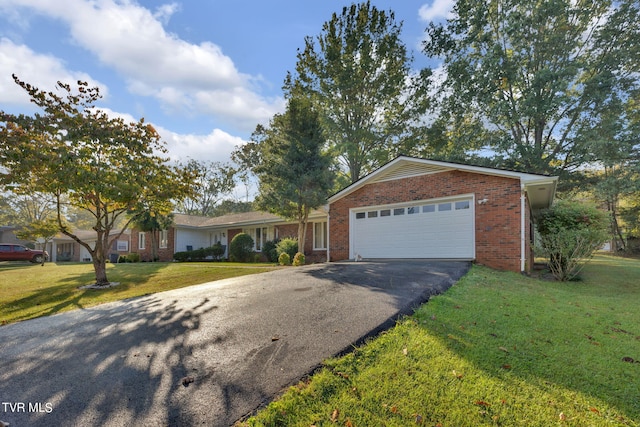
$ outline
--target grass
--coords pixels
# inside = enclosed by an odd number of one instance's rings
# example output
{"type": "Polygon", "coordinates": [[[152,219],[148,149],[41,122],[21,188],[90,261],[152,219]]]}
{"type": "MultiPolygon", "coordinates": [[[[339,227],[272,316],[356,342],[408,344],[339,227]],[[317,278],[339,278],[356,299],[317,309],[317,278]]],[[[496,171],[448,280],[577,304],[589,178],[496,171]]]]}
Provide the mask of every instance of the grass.
{"type": "Polygon", "coordinates": [[[14,263],[0,263],[0,325],[80,308],[84,308],[100,304],[227,278],[269,271],[277,267],[260,264],[208,263],[155,263],[107,264],[107,272],[110,282],[121,282],[118,286],[100,290],[81,290],[77,287],[93,283],[95,277],[92,264],[47,263],[43,266],[38,265],[14,263]]]}
{"type": "Polygon", "coordinates": [[[414,315],[399,321],[395,327],[343,357],[329,360],[310,379],[290,388],[282,397],[242,424],[246,426],[414,426],[640,426],[640,363],[632,363],[625,358],[640,359],[640,261],[598,255],[582,272],[583,281],[561,283],[541,280],[475,266],[458,284],[418,309],[414,315]]]}

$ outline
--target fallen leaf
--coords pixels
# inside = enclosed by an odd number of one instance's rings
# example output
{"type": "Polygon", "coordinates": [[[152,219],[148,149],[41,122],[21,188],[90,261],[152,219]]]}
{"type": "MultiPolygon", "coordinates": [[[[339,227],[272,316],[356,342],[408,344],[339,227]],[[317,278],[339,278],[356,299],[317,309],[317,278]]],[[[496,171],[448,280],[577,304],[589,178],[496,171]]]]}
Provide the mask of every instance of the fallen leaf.
{"type": "Polygon", "coordinates": [[[336,422],[339,416],[339,411],[338,409],[334,409],[333,413],[332,411],[331,420],[332,422],[336,422]]]}
{"type": "Polygon", "coordinates": [[[277,336],[273,336],[271,339],[272,342],[280,340],[280,337],[276,335],[277,336]]]}
{"type": "Polygon", "coordinates": [[[398,412],[398,410],[397,406],[392,406],[390,409],[391,412],[395,414],[399,413],[398,412]]]}
{"type": "Polygon", "coordinates": [[[510,352],[509,351],[508,349],[502,346],[500,346],[499,349],[500,350],[506,353],[510,352]]]}
{"type": "Polygon", "coordinates": [[[600,411],[597,409],[593,407],[590,407],[589,410],[594,413],[599,414],[600,414],[600,411]]]}
{"type": "Polygon", "coordinates": [[[405,348],[403,348],[403,355],[406,356],[407,356],[408,352],[408,350],[405,346],[405,348]]]}
{"type": "Polygon", "coordinates": [[[454,371],[453,369],[452,373],[456,378],[461,379],[463,378],[463,374],[458,374],[455,369],[454,371]]]}
{"type": "Polygon", "coordinates": [[[486,407],[491,406],[489,403],[481,400],[478,400],[473,403],[476,405],[482,406],[486,407]]]}
{"type": "Polygon", "coordinates": [[[186,376],[188,377],[183,377],[181,381],[183,386],[186,387],[190,386],[188,385],[194,382],[195,380],[193,376],[186,376]]]}
{"type": "Polygon", "coordinates": [[[566,416],[562,411],[559,415],[559,416],[560,421],[564,421],[566,420],[566,416]]]}
{"type": "Polygon", "coordinates": [[[631,363],[637,362],[632,358],[630,357],[623,357],[622,360],[622,361],[626,362],[631,363]]]}
{"type": "Polygon", "coordinates": [[[506,370],[507,370],[511,369],[511,365],[507,364],[503,364],[505,365],[502,365],[502,368],[506,370]]]}
{"type": "Polygon", "coordinates": [[[415,423],[421,425],[423,424],[423,418],[422,416],[418,414],[414,414],[415,418],[415,423]]]}
{"type": "Polygon", "coordinates": [[[350,419],[348,418],[346,422],[345,421],[345,426],[348,427],[353,427],[353,425],[350,419]]]}

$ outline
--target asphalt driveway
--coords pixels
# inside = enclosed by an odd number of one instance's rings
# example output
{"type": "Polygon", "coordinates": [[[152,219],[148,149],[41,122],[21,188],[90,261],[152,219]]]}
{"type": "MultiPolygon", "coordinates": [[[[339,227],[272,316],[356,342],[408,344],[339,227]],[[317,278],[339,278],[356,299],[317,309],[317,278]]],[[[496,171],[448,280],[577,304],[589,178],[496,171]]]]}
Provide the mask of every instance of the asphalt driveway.
{"type": "Polygon", "coordinates": [[[66,425],[105,426],[182,426],[191,425],[228,426],[270,400],[318,366],[326,358],[349,349],[353,344],[392,325],[399,314],[409,313],[431,295],[443,292],[468,271],[469,263],[459,262],[388,262],[334,263],[286,269],[199,285],[0,327],[0,420],[11,423],[11,427],[66,425]]]}

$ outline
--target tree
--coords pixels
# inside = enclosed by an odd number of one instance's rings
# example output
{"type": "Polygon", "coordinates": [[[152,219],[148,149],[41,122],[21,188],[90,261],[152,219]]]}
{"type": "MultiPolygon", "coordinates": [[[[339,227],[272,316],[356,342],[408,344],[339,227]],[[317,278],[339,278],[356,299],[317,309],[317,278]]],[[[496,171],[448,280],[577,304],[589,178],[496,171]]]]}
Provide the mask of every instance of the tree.
{"type": "Polygon", "coordinates": [[[333,176],[330,169],[331,157],[323,151],[324,139],[318,112],[314,110],[309,99],[302,97],[289,98],[286,113],[273,117],[269,128],[262,128],[263,137],[259,143],[254,142],[257,153],[253,170],[259,180],[259,194],[256,200],[258,207],[291,220],[298,221],[298,242],[300,250],[304,250],[308,218],[310,211],[326,203],[326,198],[332,186],[333,176]]]}
{"type": "Polygon", "coordinates": [[[538,249],[549,259],[549,267],[553,275],[560,281],[570,280],[577,276],[584,265],[584,261],[590,259],[593,253],[606,242],[608,235],[608,221],[605,214],[593,207],[570,201],[558,201],[550,208],[537,213],[537,223],[540,236],[540,244],[538,249]]]}
{"type": "Polygon", "coordinates": [[[111,245],[123,232],[110,235],[118,219],[129,214],[126,226],[148,210],[163,214],[170,212],[173,199],[181,199],[189,194],[190,173],[168,166],[159,153],[165,153],[166,149],[155,129],[141,120],[136,123],[125,123],[121,118],[113,119],[93,106],[100,97],[98,88],[90,88],[86,82],[78,82],[76,92],[70,85],[58,82],[59,93],[43,91],[19,79],[14,75],[14,81],[27,92],[32,101],[44,111],[31,116],[0,113],[0,182],[13,188],[29,187],[40,193],[54,196],[57,222],[61,232],[80,244],[92,255],[97,285],[102,286],[108,285],[106,270],[106,256],[111,245]],[[97,241],[93,246],[79,237],[64,223],[64,203],[90,213],[93,218],[97,241]]]}
{"type": "Polygon", "coordinates": [[[594,118],[605,112],[620,99],[625,99],[636,84],[640,53],[640,6],[637,1],[552,0],[541,2],[524,2],[517,0],[459,0],[454,7],[455,16],[445,24],[430,24],[423,50],[427,55],[444,59],[446,78],[439,93],[449,94],[441,99],[440,106],[452,120],[447,124],[470,123],[481,126],[487,131],[477,133],[503,162],[504,166],[540,173],[561,173],[573,170],[593,160],[588,141],[580,137],[594,118]]]}
{"type": "Polygon", "coordinates": [[[323,25],[322,34],[316,38],[306,37],[304,50],[297,52],[296,76],[289,75],[285,83],[285,89],[290,92],[297,90],[296,85],[301,85],[305,94],[311,97],[318,111],[330,150],[343,164],[352,183],[404,150],[405,145],[410,144],[413,133],[421,125],[420,120],[427,107],[426,85],[428,78],[426,71],[419,76],[411,73],[412,60],[400,38],[402,23],[396,23],[394,13],[381,11],[367,2],[344,7],[340,15],[333,13],[331,20],[323,25]]]}
{"type": "Polygon", "coordinates": [[[162,230],[167,230],[173,223],[173,219],[174,217],[172,213],[164,214],[159,214],[149,210],[137,215],[135,222],[135,227],[142,231],[150,233],[151,241],[152,261],[155,261],[159,259],[157,251],[158,246],[158,232],[162,230]]]}
{"type": "Polygon", "coordinates": [[[235,187],[234,175],[236,171],[229,165],[218,162],[208,162],[191,159],[185,164],[181,166],[196,176],[193,189],[193,195],[181,201],[177,206],[177,211],[184,214],[206,216],[215,216],[215,206],[235,187]]]}

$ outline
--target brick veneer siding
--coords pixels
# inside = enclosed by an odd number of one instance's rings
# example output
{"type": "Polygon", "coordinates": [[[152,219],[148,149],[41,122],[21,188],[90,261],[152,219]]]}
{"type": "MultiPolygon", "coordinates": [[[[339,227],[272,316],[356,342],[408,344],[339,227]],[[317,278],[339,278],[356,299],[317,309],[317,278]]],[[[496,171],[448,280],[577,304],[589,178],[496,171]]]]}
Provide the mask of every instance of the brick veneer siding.
{"type": "MultiPolygon", "coordinates": [[[[520,225],[521,221],[521,194],[520,181],[516,179],[459,171],[450,171],[375,183],[368,184],[332,203],[330,207],[330,239],[331,261],[345,260],[349,258],[349,209],[361,207],[398,203],[468,194],[475,194],[475,230],[476,262],[501,270],[520,271],[521,245],[520,225]],[[478,200],[487,199],[486,204],[477,204],[478,200]]],[[[527,203],[525,235],[528,239],[530,234],[529,211],[527,203]]],[[[530,254],[530,245],[525,253],[530,254]]],[[[529,259],[527,265],[532,265],[529,259]]]]}
{"type": "MultiPolygon", "coordinates": [[[[310,220],[307,225],[307,229],[305,241],[305,254],[306,262],[309,263],[326,262],[326,249],[318,250],[314,250],[313,245],[313,222],[319,222],[310,220]]],[[[288,224],[276,226],[278,238],[281,239],[287,237],[297,238],[298,232],[298,223],[294,224],[288,224]]]]}
{"type": "MultiPolygon", "coordinates": [[[[151,232],[145,232],[145,249],[139,249],[139,229],[133,229],[131,236],[131,248],[130,252],[139,254],[141,261],[153,261],[152,243],[151,232]]],[[[168,237],[167,248],[157,248],[156,252],[159,261],[167,262],[173,260],[175,240],[175,228],[172,227],[168,229],[168,237]]],[[[155,230],[156,240],[155,244],[159,246],[160,233],[155,230]]]]}

